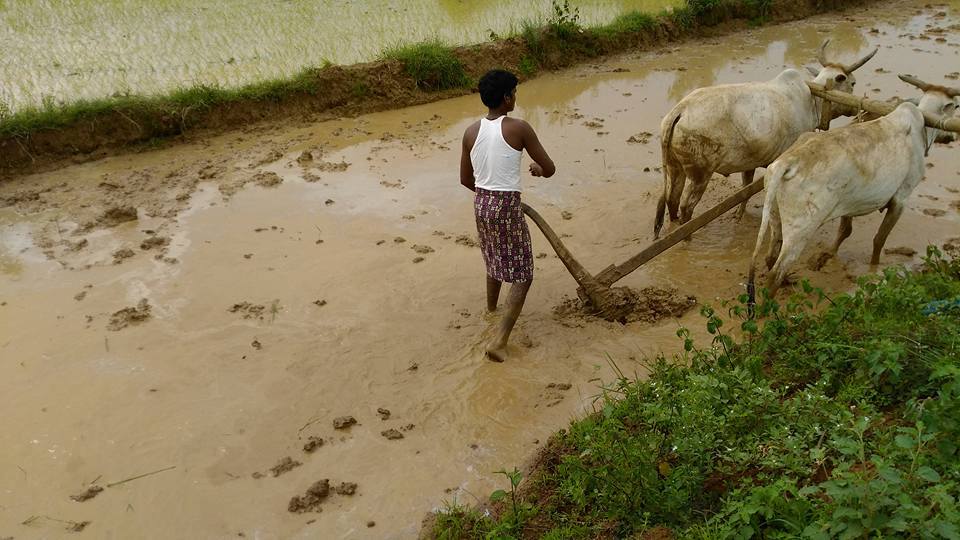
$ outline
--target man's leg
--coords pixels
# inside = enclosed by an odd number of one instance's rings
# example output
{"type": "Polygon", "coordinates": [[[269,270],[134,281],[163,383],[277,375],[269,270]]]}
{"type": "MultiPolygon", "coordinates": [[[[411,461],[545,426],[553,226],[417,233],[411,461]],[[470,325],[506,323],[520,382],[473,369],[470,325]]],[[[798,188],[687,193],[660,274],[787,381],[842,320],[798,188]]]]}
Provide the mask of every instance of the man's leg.
{"type": "Polygon", "coordinates": [[[495,312],[497,308],[502,284],[503,283],[487,275],[486,279],[487,301],[487,311],[490,313],[495,312]]]}
{"type": "Polygon", "coordinates": [[[487,353],[491,360],[498,362],[503,362],[506,358],[506,348],[508,339],[513,328],[517,321],[523,307],[526,296],[532,283],[532,279],[530,281],[514,283],[510,286],[506,307],[506,311],[501,320],[495,337],[488,348],[487,353]]]}

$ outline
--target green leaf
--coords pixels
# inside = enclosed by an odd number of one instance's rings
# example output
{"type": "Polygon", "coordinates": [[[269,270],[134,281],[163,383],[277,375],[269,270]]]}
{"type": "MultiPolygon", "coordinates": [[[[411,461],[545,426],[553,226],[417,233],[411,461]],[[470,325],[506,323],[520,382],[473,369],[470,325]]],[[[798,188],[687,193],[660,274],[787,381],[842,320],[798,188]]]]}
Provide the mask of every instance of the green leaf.
{"type": "Polygon", "coordinates": [[[490,498],[491,502],[497,502],[501,501],[505,499],[508,494],[503,490],[499,489],[490,494],[490,498]]]}
{"type": "Polygon", "coordinates": [[[943,520],[938,520],[934,527],[941,536],[950,540],[960,540],[960,529],[958,529],[957,525],[943,520]]]}
{"type": "Polygon", "coordinates": [[[891,483],[899,485],[902,481],[900,474],[898,470],[891,467],[885,466],[878,469],[879,476],[885,480],[891,483]]]}
{"type": "Polygon", "coordinates": [[[895,442],[898,447],[906,449],[912,449],[916,445],[916,441],[912,436],[905,434],[900,434],[895,437],[895,442]]]}
{"type": "Polygon", "coordinates": [[[927,466],[920,466],[917,471],[917,475],[921,478],[927,481],[932,483],[939,482],[941,478],[939,474],[933,469],[927,466]]]}

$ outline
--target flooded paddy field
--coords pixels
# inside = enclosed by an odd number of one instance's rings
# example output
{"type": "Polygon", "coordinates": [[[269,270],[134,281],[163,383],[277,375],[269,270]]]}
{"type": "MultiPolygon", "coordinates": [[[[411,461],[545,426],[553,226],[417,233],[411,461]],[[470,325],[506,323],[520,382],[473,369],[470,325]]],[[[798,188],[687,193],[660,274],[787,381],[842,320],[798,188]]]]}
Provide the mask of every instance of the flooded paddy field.
{"type": "MultiPolygon", "coordinates": [[[[234,87],[270,79],[291,77],[304,68],[375,60],[385,48],[436,39],[455,46],[488,41],[492,35],[518,34],[525,20],[540,25],[554,14],[550,0],[512,1],[422,0],[387,1],[381,0],[242,1],[196,2],[185,0],[113,0],[108,2],[84,0],[51,1],[11,0],[0,3],[0,42],[5,46],[0,62],[0,106],[15,112],[25,107],[130,94],[151,95],[199,85],[234,87]]],[[[620,14],[634,9],[654,13],[680,3],[675,0],[586,0],[577,2],[581,25],[604,24],[620,14]]]]}
{"type": "MultiPolygon", "coordinates": [[[[644,373],[644,359],[678,350],[677,326],[703,327],[696,310],[653,324],[604,322],[557,310],[577,287],[535,228],[536,278],[511,344],[509,361],[495,365],[482,355],[494,322],[484,314],[484,271],[475,237],[471,195],[458,184],[459,143],[464,127],[484,113],[476,95],[428,105],[315,124],[263,124],[201,141],[5,180],[0,189],[0,409],[6,412],[0,433],[0,537],[415,538],[423,514],[455,499],[469,504],[500,486],[493,471],[521,463],[554,431],[590,409],[600,381],[614,378],[608,356],[627,374],[644,373]],[[326,478],[331,492],[318,511],[290,512],[291,500],[326,478]],[[81,502],[71,499],[95,484],[106,489],[81,502]]],[[[960,2],[936,4],[895,2],[602,61],[521,84],[516,115],[530,120],[559,167],[555,178],[524,178],[524,200],[539,210],[591,272],[631,256],[651,242],[654,207],[662,186],[657,126],[672,104],[697,86],[767,78],[811,60],[821,40],[832,37],[830,55],[850,60],[879,45],[880,53],[857,73],[858,91],[876,99],[918,94],[895,77],[910,72],[930,82],[954,84],[960,41],[960,2]]],[[[740,294],[759,222],[759,196],[740,223],[726,215],[621,281],[625,285],[670,287],[708,303],[740,294]]],[[[960,236],[960,158],[956,143],[931,149],[927,174],[888,241],[881,264],[916,264],[925,246],[960,236]]],[[[798,263],[798,275],[830,290],[845,290],[866,271],[880,214],[854,220],[854,235],[820,272],[798,263]]],[[[707,208],[739,187],[739,178],[714,178],[699,208],[707,208]]],[[[835,235],[830,223],[803,257],[814,257],[835,235]]]]}

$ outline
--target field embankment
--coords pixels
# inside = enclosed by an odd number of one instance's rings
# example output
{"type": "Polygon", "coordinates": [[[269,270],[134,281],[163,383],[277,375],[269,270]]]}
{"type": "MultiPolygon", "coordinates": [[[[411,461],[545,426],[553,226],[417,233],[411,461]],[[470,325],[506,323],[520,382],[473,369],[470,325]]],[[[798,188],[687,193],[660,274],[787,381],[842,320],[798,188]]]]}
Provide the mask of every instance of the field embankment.
{"type": "Polygon", "coordinates": [[[296,119],[314,120],[364,113],[424,103],[470,92],[474,81],[486,70],[498,67],[514,70],[527,79],[540,71],[560,68],[609,54],[707,34],[734,31],[746,24],[791,20],[827,10],[858,4],[864,0],[688,0],[686,6],[655,16],[640,12],[630,12],[601,27],[581,27],[575,12],[561,10],[544,28],[525,25],[519,35],[501,38],[493,34],[493,41],[473,46],[452,47],[432,42],[386,51],[378,61],[347,66],[329,65],[308,69],[291,78],[266,81],[233,89],[201,85],[154,97],[126,95],[99,100],[82,100],[65,106],[47,105],[0,116],[0,174],[40,169],[64,159],[85,162],[137,146],[150,146],[168,138],[204,130],[223,130],[263,120],[296,119]]]}
{"type": "Polygon", "coordinates": [[[931,246],[919,270],[890,267],[879,275],[862,277],[855,292],[833,297],[804,283],[803,291],[781,304],[767,299],[759,308],[759,322],[746,318],[744,306],[737,302],[701,310],[714,342],[703,348],[682,327],[677,333],[684,349],[672,360],[657,358],[646,381],[621,378],[607,387],[593,414],[554,435],[526,474],[506,473],[506,489],[491,494],[490,515],[454,506],[431,521],[424,532],[435,538],[859,538],[863,537],[960,538],[960,460],[960,262],[958,246],[949,245],[953,258],[931,246]]]}

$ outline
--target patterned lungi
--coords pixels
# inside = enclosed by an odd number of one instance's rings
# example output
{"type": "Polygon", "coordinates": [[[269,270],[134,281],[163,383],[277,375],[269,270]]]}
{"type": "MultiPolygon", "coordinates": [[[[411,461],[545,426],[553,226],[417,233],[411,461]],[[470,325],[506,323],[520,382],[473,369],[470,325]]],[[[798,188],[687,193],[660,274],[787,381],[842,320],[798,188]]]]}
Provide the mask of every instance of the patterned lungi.
{"type": "Polygon", "coordinates": [[[511,283],[532,281],[533,276],[533,263],[531,237],[521,207],[521,193],[514,191],[491,191],[476,187],[475,212],[479,241],[488,275],[498,281],[511,283]]]}

